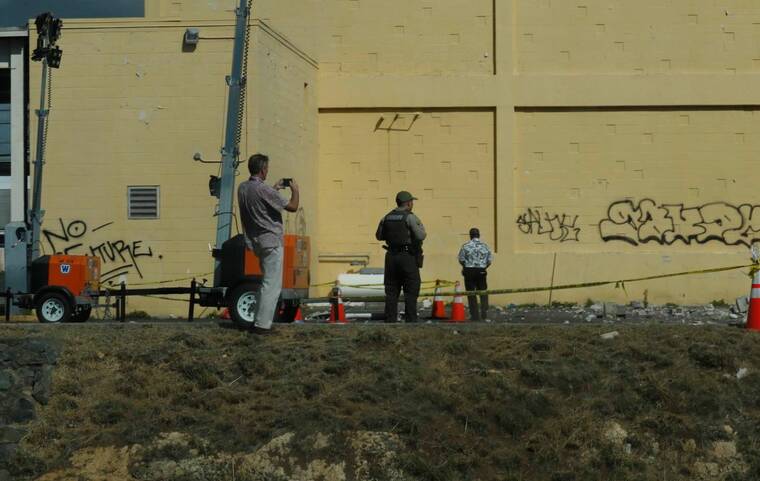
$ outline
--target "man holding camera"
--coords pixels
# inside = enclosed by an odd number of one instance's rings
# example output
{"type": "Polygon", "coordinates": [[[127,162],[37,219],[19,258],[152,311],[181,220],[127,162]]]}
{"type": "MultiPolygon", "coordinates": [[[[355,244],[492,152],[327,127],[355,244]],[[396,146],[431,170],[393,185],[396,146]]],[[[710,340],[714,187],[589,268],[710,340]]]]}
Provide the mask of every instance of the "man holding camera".
{"type": "Polygon", "coordinates": [[[408,191],[400,191],[396,197],[397,208],[393,210],[382,218],[376,232],[376,239],[387,242],[384,247],[387,251],[385,258],[384,281],[386,298],[385,303],[385,312],[386,322],[398,322],[398,300],[402,287],[404,292],[405,302],[405,321],[409,323],[417,322],[417,300],[421,286],[420,270],[423,261],[422,242],[426,237],[425,229],[419,218],[412,213],[414,197],[408,191]]]}
{"type": "Polygon", "coordinates": [[[269,162],[268,156],[259,153],[251,156],[248,161],[248,167],[251,177],[238,186],[238,203],[247,246],[258,256],[263,276],[261,287],[258,294],[253,332],[260,334],[270,334],[273,320],[282,288],[283,266],[283,240],[284,232],[282,214],[283,209],[289,212],[296,212],[299,206],[299,191],[297,183],[292,179],[281,179],[272,186],[266,184],[269,162]],[[277,191],[290,187],[291,194],[289,201],[281,197],[277,191]]]}

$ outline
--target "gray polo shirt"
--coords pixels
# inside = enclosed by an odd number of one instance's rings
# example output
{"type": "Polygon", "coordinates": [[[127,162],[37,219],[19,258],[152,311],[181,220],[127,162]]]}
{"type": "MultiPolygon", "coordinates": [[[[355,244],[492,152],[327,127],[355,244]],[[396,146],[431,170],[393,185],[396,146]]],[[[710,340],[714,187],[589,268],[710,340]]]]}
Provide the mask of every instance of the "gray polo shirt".
{"type": "Polygon", "coordinates": [[[275,188],[266,184],[258,177],[252,176],[249,180],[241,183],[238,188],[238,203],[241,220],[244,230],[246,240],[253,245],[264,248],[283,246],[283,230],[282,211],[289,201],[281,197],[275,188]]]}

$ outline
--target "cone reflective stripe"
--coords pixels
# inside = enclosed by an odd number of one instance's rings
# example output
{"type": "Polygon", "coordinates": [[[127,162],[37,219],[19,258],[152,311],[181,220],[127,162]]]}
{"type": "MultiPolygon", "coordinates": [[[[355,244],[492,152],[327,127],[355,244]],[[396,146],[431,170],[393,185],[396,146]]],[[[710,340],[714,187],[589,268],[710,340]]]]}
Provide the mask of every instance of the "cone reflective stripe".
{"type": "Polygon", "coordinates": [[[329,322],[332,323],[347,323],[345,309],[341,295],[341,292],[339,288],[335,288],[333,291],[333,295],[331,299],[331,306],[329,322]]]}
{"type": "Polygon", "coordinates": [[[750,302],[747,317],[747,329],[756,331],[760,331],[760,271],[756,271],[753,275],[750,298],[750,302]]]}
{"type": "Polygon", "coordinates": [[[462,292],[461,285],[459,281],[457,281],[455,287],[455,292],[454,301],[452,305],[450,322],[465,322],[466,318],[465,314],[464,299],[460,292],[462,292]]]}
{"type": "Polygon", "coordinates": [[[435,287],[433,304],[431,316],[432,319],[447,319],[445,304],[442,297],[439,295],[440,289],[440,281],[436,280],[436,287],[435,287]]]}

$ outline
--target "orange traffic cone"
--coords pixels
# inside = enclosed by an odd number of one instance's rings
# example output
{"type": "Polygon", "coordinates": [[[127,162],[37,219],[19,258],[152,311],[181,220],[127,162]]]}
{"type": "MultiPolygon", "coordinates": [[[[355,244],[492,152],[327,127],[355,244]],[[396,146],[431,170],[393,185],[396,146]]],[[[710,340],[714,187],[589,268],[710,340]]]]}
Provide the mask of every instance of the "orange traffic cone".
{"type": "Polygon", "coordinates": [[[465,322],[466,318],[465,313],[464,299],[460,292],[462,292],[461,285],[459,281],[457,281],[455,287],[455,293],[453,304],[452,303],[451,316],[448,322],[465,322]]]}
{"type": "Polygon", "coordinates": [[[446,311],[445,306],[443,299],[439,294],[440,290],[440,281],[436,279],[436,285],[434,293],[433,305],[432,309],[431,318],[434,319],[447,319],[446,311]]]}
{"type": "Polygon", "coordinates": [[[304,320],[302,312],[300,305],[299,305],[297,309],[296,313],[294,317],[294,322],[299,323],[305,322],[304,321],[304,320]]]}
{"type": "Polygon", "coordinates": [[[221,316],[221,319],[229,320],[231,317],[230,318],[230,313],[228,308],[225,308],[222,312],[220,318],[221,316]]]}
{"type": "Polygon", "coordinates": [[[341,295],[341,292],[339,288],[334,288],[331,299],[331,308],[329,322],[332,323],[347,323],[345,309],[341,295]]]}
{"type": "Polygon", "coordinates": [[[747,322],[746,326],[748,330],[760,331],[760,270],[753,272],[753,278],[751,287],[750,300],[747,317],[747,322]]]}

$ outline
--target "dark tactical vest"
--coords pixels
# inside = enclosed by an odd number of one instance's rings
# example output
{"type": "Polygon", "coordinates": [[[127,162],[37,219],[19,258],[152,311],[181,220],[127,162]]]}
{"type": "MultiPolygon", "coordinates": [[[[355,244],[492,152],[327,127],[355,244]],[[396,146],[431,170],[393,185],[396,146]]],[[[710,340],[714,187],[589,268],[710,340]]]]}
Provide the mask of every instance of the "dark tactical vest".
{"type": "Polygon", "coordinates": [[[384,217],[383,224],[383,237],[389,247],[411,246],[412,242],[412,236],[409,228],[407,224],[407,218],[409,215],[409,211],[401,211],[393,210],[384,217]]]}

